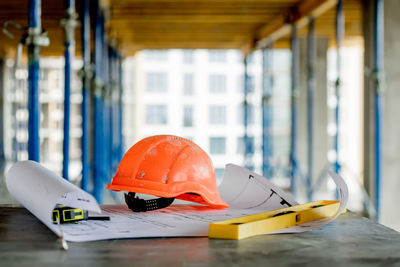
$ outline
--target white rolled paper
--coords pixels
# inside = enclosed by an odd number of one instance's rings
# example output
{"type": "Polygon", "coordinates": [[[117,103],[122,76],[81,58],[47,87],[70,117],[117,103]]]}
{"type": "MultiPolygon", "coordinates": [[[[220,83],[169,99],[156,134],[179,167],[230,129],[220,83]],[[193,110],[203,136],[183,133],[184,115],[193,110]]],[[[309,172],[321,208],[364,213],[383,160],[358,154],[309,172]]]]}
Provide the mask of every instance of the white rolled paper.
{"type": "Polygon", "coordinates": [[[58,235],[60,234],[52,229],[52,212],[56,204],[63,204],[72,207],[102,213],[100,208],[94,197],[56,174],[47,169],[37,162],[31,161],[22,161],[14,164],[6,174],[6,184],[9,192],[17,201],[31,212],[35,216],[58,235]]]}

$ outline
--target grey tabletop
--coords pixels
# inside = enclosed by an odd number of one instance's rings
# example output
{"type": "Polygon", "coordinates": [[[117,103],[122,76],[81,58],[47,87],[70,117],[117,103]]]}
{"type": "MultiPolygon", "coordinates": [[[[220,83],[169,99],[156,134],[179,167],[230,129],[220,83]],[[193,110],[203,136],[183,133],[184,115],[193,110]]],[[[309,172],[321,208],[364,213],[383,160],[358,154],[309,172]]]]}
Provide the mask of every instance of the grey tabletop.
{"type": "Polygon", "coordinates": [[[206,238],[159,238],[115,240],[79,243],[69,243],[69,251],[63,251],[56,236],[24,208],[0,207],[0,266],[112,266],[116,265],[143,266],[259,266],[301,266],[305,265],[322,266],[350,266],[381,265],[400,266],[400,233],[351,213],[343,214],[335,221],[321,228],[299,234],[288,234],[261,236],[254,237],[238,241],[234,240],[210,240],[206,238]]]}

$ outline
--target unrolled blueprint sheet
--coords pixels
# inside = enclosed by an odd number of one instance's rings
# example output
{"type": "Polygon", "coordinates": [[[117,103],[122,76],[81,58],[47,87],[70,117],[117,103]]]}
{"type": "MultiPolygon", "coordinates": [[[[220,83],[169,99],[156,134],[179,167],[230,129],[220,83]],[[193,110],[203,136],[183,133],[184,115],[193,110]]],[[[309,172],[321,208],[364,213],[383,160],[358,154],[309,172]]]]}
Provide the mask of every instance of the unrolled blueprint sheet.
{"type": "MultiPolygon", "coordinates": [[[[267,210],[272,210],[298,204],[291,196],[290,196],[261,176],[251,172],[248,170],[232,164],[228,164],[225,173],[223,181],[219,189],[221,196],[231,207],[227,209],[220,210],[212,209],[206,206],[198,205],[174,205],[167,208],[148,212],[135,213],[128,209],[126,205],[110,206],[102,206],[103,214],[111,217],[111,221],[82,221],[75,224],[66,224],[62,225],[62,229],[65,239],[69,241],[89,241],[106,239],[125,238],[152,237],[204,236],[208,236],[208,225],[212,222],[248,215],[267,210]]],[[[55,233],[59,227],[54,225],[53,230],[55,233]]]]}
{"type": "MultiPolygon", "coordinates": [[[[208,236],[209,223],[287,207],[299,204],[291,196],[280,189],[263,177],[244,168],[231,164],[227,164],[224,177],[219,189],[221,197],[230,205],[229,209],[218,210],[200,205],[174,205],[167,208],[148,212],[134,213],[124,205],[102,207],[102,214],[110,216],[111,221],[83,221],[72,224],[65,224],[61,225],[64,238],[68,241],[78,242],[110,239],[152,237],[208,236]]],[[[341,177],[335,175],[334,180],[338,187],[342,201],[341,207],[347,204],[347,187],[341,177]]],[[[287,228],[285,232],[300,232],[315,228],[330,221],[326,220],[323,222],[299,228],[287,228]]],[[[58,225],[45,223],[56,235],[60,234],[58,225]]],[[[48,218],[42,218],[30,211],[42,221],[48,218]]],[[[342,210],[338,210],[338,215],[342,210]]]]}

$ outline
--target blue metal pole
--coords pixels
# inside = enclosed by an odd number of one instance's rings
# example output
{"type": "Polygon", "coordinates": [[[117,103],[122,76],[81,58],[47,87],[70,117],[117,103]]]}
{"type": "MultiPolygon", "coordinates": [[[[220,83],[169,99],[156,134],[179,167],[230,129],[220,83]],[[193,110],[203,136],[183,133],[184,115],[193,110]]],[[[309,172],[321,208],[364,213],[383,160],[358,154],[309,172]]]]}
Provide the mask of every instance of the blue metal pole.
{"type": "Polygon", "coordinates": [[[114,113],[115,127],[114,136],[115,134],[114,153],[114,174],[117,170],[117,169],[119,161],[119,154],[120,144],[122,141],[120,138],[120,120],[119,116],[120,116],[119,110],[120,106],[119,99],[120,88],[119,81],[119,59],[117,50],[114,50],[114,58],[115,80],[115,98],[115,102],[114,107],[115,105],[114,113]]]}
{"type": "Polygon", "coordinates": [[[64,55],[65,61],[65,69],[64,73],[65,81],[64,85],[65,89],[64,96],[64,128],[63,133],[64,131],[63,148],[63,166],[62,175],[67,181],[69,178],[68,174],[69,160],[69,137],[70,115],[70,101],[71,79],[71,54],[70,47],[71,47],[70,43],[65,43],[65,51],[64,55]]]}
{"type": "Polygon", "coordinates": [[[83,190],[88,191],[88,186],[90,177],[89,158],[89,112],[90,90],[90,79],[89,75],[90,71],[90,29],[90,13],[89,15],[90,4],[89,0],[84,0],[83,3],[82,28],[82,54],[83,62],[82,95],[82,136],[81,140],[82,166],[82,175],[81,186],[83,190]]]}
{"type": "MultiPolygon", "coordinates": [[[[336,131],[334,139],[335,160],[333,168],[334,168],[334,172],[339,173],[341,168],[339,161],[339,139],[340,119],[339,114],[340,116],[340,99],[341,77],[341,46],[342,40],[344,36],[344,21],[343,4],[343,0],[338,0],[336,12],[336,34],[337,56],[336,61],[337,61],[336,65],[337,69],[337,79],[335,84],[335,88],[336,102],[337,102],[335,110],[335,117],[336,131]]],[[[336,190],[336,198],[338,199],[339,196],[336,190]]]]}
{"type": "Polygon", "coordinates": [[[383,51],[384,39],[383,35],[384,25],[383,19],[384,13],[384,0],[375,0],[374,15],[374,21],[375,19],[374,28],[374,49],[375,47],[374,56],[375,57],[374,64],[374,71],[376,76],[375,85],[375,99],[374,103],[375,113],[375,194],[376,216],[376,220],[379,220],[380,204],[380,195],[381,171],[382,160],[381,156],[382,150],[381,142],[382,134],[382,99],[383,83],[384,81],[382,76],[383,72],[383,51]]]}
{"type": "Polygon", "coordinates": [[[313,170],[313,114],[315,83],[314,67],[315,53],[315,21],[313,17],[309,18],[308,30],[307,47],[308,51],[307,56],[307,63],[308,67],[307,69],[308,73],[307,82],[307,147],[308,145],[307,152],[307,178],[306,182],[307,188],[307,195],[308,201],[312,201],[312,192],[313,170]]]}
{"type": "MultiPolygon", "coordinates": [[[[29,116],[28,127],[29,136],[28,143],[28,159],[35,161],[39,161],[39,148],[40,142],[39,138],[40,114],[39,91],[39,76],[40,68],[39,64],[40,56],[40,47],[36,42],[31,42],[28,46],[28,84],[29,88],[28,103],[29,116]]],[[[41,26],[41,0],[29,0],[29,30],[31,34],[39,35],[42,31],[41,26]]]]}
{"type": "Polygon", "coordinates": [[[119,144],[120,140],[119,139],[120,135],[119,135],[118,104],[118,100],[116,97],[119,91],[118,84],[118,60],[116,51],[113,47],[111,50],[112,68],[111,66],[112,74],[112,96],[111,94],[112,104],[111,108],[112,112],[112,136],[111,140],[112,146],[112,174],[116,173],[118,162],[118,156],[119,144]]]}
{"type": "Polygon", "coordinates": [[[116,139],[115,132],[115,107],[114,96],[116,85],[115,77],[114,54],[114,49],[111,43],[108,47],[109,67],[110,68],[109,75],[110,84],[109,101],[110,105],[109,108],[110,115],[109,116],[109,137],[110,141],[109,144],[110,156],[109,160],[110,168],[110,177],[112,176],[114,171],[115,153],[115,143],[116,139]]]}
{"type": "Polygon", "coordinates": [[[112,49],[109,43],[106,47],[107,52],[106,57],[107,55],[107,66],[108,72],[107,70],[108,85],[108,89],[106,95],[106,99],[107,107],[106,105],[107,113],[107,124],[107,142],[108,148],[107,146],[108,153],[107,164],[108,168],[107,175],[107,182],[112,175],[113,169],[113,112],[113,101],[112,96],[114,87],[113,82],[114,84],[113,71],[114,73],[112,62],[113,64],[112,53],[112,49]]]}
{"type": "Polygon", "coordinates": [[[124,153],[124,148],[123,127],[123,80],[122,59],[121,55],[118,55],[118,76],[119,92],[118,96],[119,96],[118,100],[118,104],[119,112],[118,110],[119,128],[119,147],[118,160],[119,162],[122,158],[124,153]]]}
{"type": "Polygon", "coordinates": [[[103,34],[102,27],[103,22],[101,10],[99,5],[99,1],[96,1],[96,9],[95,28],[94,30],[95,34],[94,47],[95,45],[94,56],[95,69],[94,74],[95,87],[94,96],[94,135],[93,156],[94,188],[94,196],[99,203],[103,203],[103,158],[104,154],[103,145],[103,130],[104,126],[102,93],[104,84],[102,78],[103,72],[102,68],[103,60],[103,34]]]}
{"type": "Polygon", "coordinates": [[[268,178],[272,178],[273,174],[273,169],[271,161],[273,156],[272,134],[273,120],[273,108],[271,103],[273,94],[273,72],[272,61],[273,55],[272,44],[263,50],[263,85],[262,108],[262,135],[263,133],[262,140],[263,164],[262,168],[263,176],[268,178]]]}
{"type": "Polygon", "coordinates": [[[244,144],[244,155],[245,167],[253,171],[254,167],[251,161],[251,152],[252,154],[250,139],[248,135],[248,104],[249,83],[248,68],[248,57],[247,55],[244,59],[244,136],[243,140],[244,144]]]}
{"type": "Polygon", "coordinates": [[[337,63],[337,79],[335,85],[335,91],[337,103],[335,110],[335,116],[336,132],[334,142],[334,149],[336,154],[336,158],[334,164],[334,170],[336,173],[340,173],[339,152],[339,126],[340,99],[341,75],[341,45],[344,34],[344,23],[343,4],[343,0],[338,0],[337,6],[336,17],[336,33],[337,55],[336,59],[337,63]]]}
{"type": "Polygon", "coordinates": [[[290,147],[290,156],[289,160],[290,168],[291,190],[292,194],[296,197],[296,179],[298,174],[297,157],[297,143],[297,105],[298,83],[298,41],[297,30],[296,25],[292,24],[291,43],[292,56],[291,59],[291,124],[290,147]]]}
{"type": "Polygon", "coordinates": [[[119,136],[120,138],[119,131],[119,121],[118,117],[119,113],[118,108],[119,103],[118,100],[119,87],[118,80],[118,60],[117,53],[115,49],[113,49],[113,61],[114,79],[113,100],[113,120],[114,124],[113,133],[113,174],[116,172],[118,163],[118,159],[119,141],[120,143],[119,136]]]}
{"type": "Polygon", "coordinates": [[[103,131],[103,144],[104,148],[103,159],[103,182],[107,184],[108,178],[110,175],[110,144],[109,146],[110,140],[110,127],[109,123],[110,117],[110,104],[109,99],[110,87],[109,57],[108,48],[107,35],[105,27],[105,21],[103,15],[103,22],[102,26],[103,36],[102,34],[103,40],[103,78],[104,82],[103,99],[103,122],[104,126],[103,131]]]}
{"type": "Polygon", "coordinates": [[[69,156],[70,116],[70,101],[72,70],[72,62],[74,55],[75,39],[74,41],[75,13],[75,4],[74,0],[65,0],[65,19],[62,21],[64,25],[65,39],[65,49],[64,56],[65,60],[64,77],[64,123],[63,152],[63,166],[62,175],[67,181],[69,178],[68,172],[69,166],[69,156]]]}

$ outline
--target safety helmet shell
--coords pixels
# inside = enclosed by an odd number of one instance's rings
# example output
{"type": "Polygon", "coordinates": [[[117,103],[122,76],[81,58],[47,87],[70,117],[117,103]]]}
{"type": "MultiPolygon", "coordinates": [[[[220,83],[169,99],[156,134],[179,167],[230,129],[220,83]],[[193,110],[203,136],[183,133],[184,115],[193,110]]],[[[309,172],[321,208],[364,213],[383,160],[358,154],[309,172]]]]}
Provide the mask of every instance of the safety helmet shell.
{"type": "Polygon", "coordinates": [[[123,191],[147,194],[166,198],[170,198],[174,197],[178,199],[204,204],[216,208],[226,208],[230,206],[220,198],[217,188],[215,172],[209,157],[201,148],[191,141],[187,139],[171,135],[158,135],[143,139],[137,143],[125,154],[120,163],[116,174],[113,178],[111,183],[105,188],[116,191],[123,191]]]}

